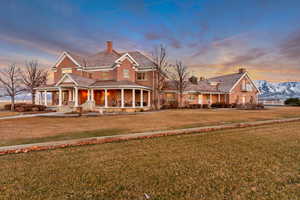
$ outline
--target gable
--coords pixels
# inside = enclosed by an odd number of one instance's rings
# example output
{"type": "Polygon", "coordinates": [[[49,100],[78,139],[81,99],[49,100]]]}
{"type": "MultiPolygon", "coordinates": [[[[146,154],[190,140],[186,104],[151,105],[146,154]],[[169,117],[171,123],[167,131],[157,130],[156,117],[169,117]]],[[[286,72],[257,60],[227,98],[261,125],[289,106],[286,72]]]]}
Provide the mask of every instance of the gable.
{"type": "Polygon", "coordinates": [[[71,55],[66,52],[63,52],[53,67],[54,69],[58,67],[81,67],[81,66],[71,55]]]}
{"type": "Polygon", "coordinates": [[[115,61],[115,63],[120,64],[125,60],[127,60],[133,64],[133,66],[139,66],[139,64],[133,59],[134,58],[129,55],[131,54],[126,53],[123,55],[115,61]]]}
{"type": "Polygon", "coordinates": [[[74,80],[67,74],[65,74],[56,84],[56,86],[67,84],[68,85],[73,84],[78,85],[75,80],[74,80]]]}
{"type": "Polygon", "coordinates": [[[254,88],[256,92],[260,93],[259,89],[257,87],[250,76],[249,75],[248,73],[245,73],[233,86],[230,90],[229,92],[231,92],[242,85],[244,80],[246,84],[250,84],[252,87],[253,88],[254,88]]]}

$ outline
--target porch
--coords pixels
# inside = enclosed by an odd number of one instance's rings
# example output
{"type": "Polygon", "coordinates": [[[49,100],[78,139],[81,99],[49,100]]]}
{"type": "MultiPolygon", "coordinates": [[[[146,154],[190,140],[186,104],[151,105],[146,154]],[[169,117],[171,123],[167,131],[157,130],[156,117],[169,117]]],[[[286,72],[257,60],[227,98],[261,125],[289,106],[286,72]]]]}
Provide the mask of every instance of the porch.
{"type": "Polygon", "coordinates": [[[108,111],[126,111],[133,112],[137,110],[149,110],[151,106],[151,93],[150,89],[144,88],[93,88],[71,87],[59,87],[55,88],[45,88],[37,90],[36,99],[36,103],[65,112],[77,110],[79,107],[86,111],[97,111],[101,110],[108,111]]]}

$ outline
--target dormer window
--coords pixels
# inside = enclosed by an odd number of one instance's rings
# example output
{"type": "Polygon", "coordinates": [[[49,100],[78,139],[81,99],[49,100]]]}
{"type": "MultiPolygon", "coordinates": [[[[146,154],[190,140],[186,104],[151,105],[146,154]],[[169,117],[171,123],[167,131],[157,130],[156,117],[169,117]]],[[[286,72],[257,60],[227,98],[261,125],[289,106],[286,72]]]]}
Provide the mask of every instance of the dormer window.
{"type": "Polygon", "coordinates": [[[129,70],[127,69],[123,69],[123,77],[125,78],[129,78],[129,70]]]}
{"type": "Polygon", "coordinates": [[[137,75],[137,79],[138,81],[142,81],[146,80],[146,73],[144,72],[138,72],[137,75]]]}

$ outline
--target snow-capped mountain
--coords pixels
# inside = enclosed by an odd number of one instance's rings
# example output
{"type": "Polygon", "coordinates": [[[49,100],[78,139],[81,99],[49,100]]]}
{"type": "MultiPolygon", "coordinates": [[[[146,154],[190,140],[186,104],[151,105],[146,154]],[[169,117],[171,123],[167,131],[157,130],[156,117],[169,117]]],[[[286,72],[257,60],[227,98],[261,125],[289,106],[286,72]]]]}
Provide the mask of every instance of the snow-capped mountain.
{"type": "Polygon", "coordinates": [[[264,99],[271,98],[284,99],[294,97],[300,97],[300,82],[277,82],[279,83],[268,82],[264,80],[259,80],[257,81],[256,82],[256,86],[257,85],[261,92],[260,98],[266,98],[264,99]]]}

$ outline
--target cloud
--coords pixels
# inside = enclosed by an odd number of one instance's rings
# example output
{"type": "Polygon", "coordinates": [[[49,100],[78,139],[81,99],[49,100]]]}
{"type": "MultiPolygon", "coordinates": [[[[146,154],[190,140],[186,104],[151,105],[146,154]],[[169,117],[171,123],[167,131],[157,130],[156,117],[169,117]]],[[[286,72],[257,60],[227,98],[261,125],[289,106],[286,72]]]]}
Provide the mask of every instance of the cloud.
{"type": "Polygon", "coordinates": [[[280,53],[287,58],[292,59],[300,60],[300,29],[289,34],[287,38],[283,40],[279,46],[280,53]]]}
{"type": "Polygon", "coordinates": [[[268,54],[268,51],[264,50],[266,49],[256,48],[252,48],[245,53],[240,55],[235,56],[229,61],[222,63],[220,63],[224,66],[232,66],[245,64],[251,62],[260,58],[268,54]]]}
{"type": "Polygon", "coordinates": [[[167,42],[167,44],[171,46],[173,48],[178,49],[182,48],[182,45],[180,41],[176,38],[172,36],[172,32],[167,29],[166,29],[162,32],[147,32],[144,34],[144,38],[147,40],[152,41],[159,41],[163,43],[163,42],[167,42]]]}

